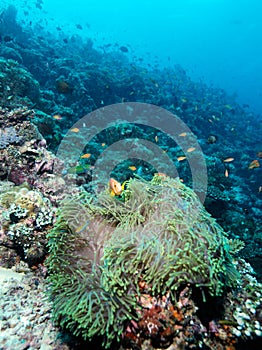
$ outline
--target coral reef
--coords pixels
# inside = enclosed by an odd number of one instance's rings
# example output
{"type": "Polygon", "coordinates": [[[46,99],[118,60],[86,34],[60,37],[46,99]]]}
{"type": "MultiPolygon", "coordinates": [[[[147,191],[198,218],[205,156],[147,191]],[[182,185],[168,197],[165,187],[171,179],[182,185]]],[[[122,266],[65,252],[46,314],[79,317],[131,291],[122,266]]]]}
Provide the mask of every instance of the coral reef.
{"type": "Polygon", "coordinates": [[[68,346],[64,344],[57,338],[58,334],[58,330],[52,325],[50,305],[46,300],[45,294],[46,290],[45,282],[42,276],[26,271],[26,273],[17,273],[7,269],[7,274],[3,274],[3,269],[0,268],[1,291],[0,289],[1,307],[0,321],[1,327],[0,342],[0,346],[2,350],[17,349],[44,349],[49,350],[54,349],[65,350],[69,350],[68,346]]]}
{"type": "Polygon", "coordinates": [[[2,218],[1,223],[1,245],[17,250],[21,258],[27,261],[30,266],[38,264],[43,261],[47,252],[46,249],[47,238],[46,237],[48,229],[52,226],[54,218],[54,211],[49,200],[47,198],[43,197],[41,193],[35,190],[31,190],[28,186],[23,185],[19,186],[11,186],[5,191],[1,192],[0,199],[0,213],[2,218]]]}
{"type": "Polygon", "coordinates": [[[39,132],[37,128],[32,122],[34,118],[35,112],[25,107],[21,107],[16,109],[5,108],[0,108],[0,147],[1,151],[0,156],[0,179],[6,181],[10,181],[19,186],[25,182],[37,188],[55,204],[60,199],[66,194],[65,180],[61,176],[63,168],[63,161],[54,156],[54,154],[47,150],[47,142],[39,132]],[[54,163],[56,167],[57,174],[53,174],[54,170],[54,163]]]}
{"type": "MultiPolygon", "coordinates": [[[[58,23],[41,18],[43,13],[35,12],[34,6],[24,0],[21,9],[2,0],[0,7],[0,206],[0,265],[31,274],[20,283],[3,284],[0,293],[2,301],[0,348],[6,350],[15,348],[74,349],[83,341],[83,348],[100,348],[101,344],[112,349],[195,349],[228,350],[261,347],[261,285],[256,280],[262,281],[261,265],[262,259],[261,119],[222,90],[191,80],[180,65],[164,68],[156,60],[154,64],[133,55],[131,50],[126,54],[125,47],[112,43],[96,47],[91,39],[79,35],[79,28],[69,33],[58,23]],[[207,162],[209,185],[205,207],[217,221],[213,220],[197,201],[193,193],[176,180],[154,178],[152,182],[130,180],[120,196],[111,197],[107,191],[94,197],[93,183],[108,180],[108,173],[101,174],[102,179],[95,179],[93,170],[97,160],[107,147],[120,140],[130,139],[130,148],[139,149],[141,138],[152,142],[172,160],[185,184],[191,186],[191,175],[186,158],[181,149],[167,134],[148,126],[127,123],[112,125],[95,136],[82,150],[89,158],[72,159],[72,145],[67,143],[68,153],[66,159],[58,159],[53,153],[66,133],[79,118],[100,107],[125,101],[144,102],[160,106],[177,115],[197,136],[207,162]],[[34,302],[43,296],[44,281],[38,274],[46,275],[47,233],[53,227],[56,217],[57,207],[60,207],[56,226],[49,234],[50,256],[48,260],[51,286],[49,292],[54,301],[54,318],[65,330],[66,341],[73,339],[69,346],[55,342],[55,337],[62,335],[50,324],[50,304],[34,302]],[[243,246],[238,239],[246,242],[237,259],[236,252],[243,246]],[[80,192],[81,185],[91,194],[80,192]],[[256,278],[250,265],[240,258],[249,262],[256,271],[256,278]],[[86,339],[73,338],[71,332],[86,339]],[[68,194],[74,198],[64,200],[68,194]]],[[[122,182],[136,175],[150,181],[157,169],[140,159],[129,159],[117,165],[109,175],[122,182]]],[[[108,148],[106,164],[110,167],[120,154],[108,148]]],[[[152,153],[149,149],[142,149],[145,158],[151,159],[152,153]]],[[[78,140],[83,141],[79,129],[78,140]]],[[[41,10],[42,1],[36,1],[41,10]]]]}
{"type": "MultiPolygon", "coordinates": [[[[56,323],[87,340],[96,336],[103,337],[104,346],[108,348],[113,341],[120,340],[129,319],[129,324],[126,338],[131,338],[134,329],[133,338],[149,338],[154,342],[153,338],[164,339],[162,346],[170,345],[176,333],[186,331],[182,324],[178,325],[171,316],[170,323],[166,314],[171,312],[182,315],[180,321],[185,317],[179,309],[188,304],[184,301],[178,302],[181,298],[189,300],[192,292],[198,296],[194,302],[211,304],[213,299],[220,300],[221,306],[226,295],[237,289],[242,280],[233,256],[243,247],[241,241],[229,241],[222,229],[203,208],[195,194],[178,180],[156,175],[151,182],[135,179],[129,181],[120,196],[111,196],[108,191],[102,192],[96,197],[86,194],[72,200],[66,201],[59,211],[57,223],[49,234],[49,255],[47,263],[50,274],[49,280],[51,284],[50,295],[53,302],[53,315],[56,323]],[[155,300],[150,307],[146,299],[155,300]]],[[[261,308],[261,297],[255,294],[251,304],[261,308]]],[[[200,329],[198,333],[205,333],[204,326],[198,321],[200,329]]],[[[190,307],[193,316],[198,308],[190,307]]],[[[244,336],[241,329],[238,337],[244,336]]],[[[228,318],[226,314],[220,317],[228,318]]]]}
{"type": "Polygon", "coordinates": [[[9,128],[1,129],[0,132],[0,149],[2,149],[9,145],[10,144],[19,142],[20,138],[16,133],[16,131],[14,127],[7,127],[9,128]]]}
{"type": "Polygon", "coordinates": [[[228,349],[232,350],[237,349],[246,349],[247,344],[254,349],[259,349],[262,332],[262,303],[261,286],[253,276],[254,272],[250,265],[241,259],[236,263],[236,267],[240,273],[239,283],[238,287],[226,292],[222,298],[208,299],[204,304],[200,299],[194,287],[189,285],[182,289],[178,295],[175,303],[171,300],[169,295],[158,298],[150,296],[142,287],[142,293],[139,302],[143,309],[139,311],[139,317],[138,321],[132,321],[126,326],[123,338],[123,348],[130,349],[147,349],[152,350],[156,348],[181,349],[228,349]]]}
{"type": "MultiPolygon", "coordinates": [[[[15,104],[19,105],[23,101],[24,105],[29,105],[36,102],[40,96],[40,89],[39,84],[32,76],[29,72],[20,67],[18,63],[15,60],[9,59],[8,60],[0,59],[0,97],[3,103],[6,107],[15,104]]],[[[4,52],[2,56],[6,56],[4,52]]]]}
{"type": "Polygon", "coordinates": [[[57,158],[48,150],[46,141],[39,132],[35,125],[31,122],[34,116],[34,111],[26,107],[12,108],[0,108],[0,179],[0,224],[1,266],[12,267],[21,259],[26,261],[31,267],[43,262],[47,253],[46,245],[47,241],[46,235],[48,230],[52,227],[58,202],[69,192],[73,193],[78,191],[75,185],[73,174],[68,175],[65,179],[61,176],[63,161],[57,158]],[[65,183],[71,176],[71,186],[68,182],[66,187],[65,183]],[[58,172],[54,175],[54,163],[58,172]]]}

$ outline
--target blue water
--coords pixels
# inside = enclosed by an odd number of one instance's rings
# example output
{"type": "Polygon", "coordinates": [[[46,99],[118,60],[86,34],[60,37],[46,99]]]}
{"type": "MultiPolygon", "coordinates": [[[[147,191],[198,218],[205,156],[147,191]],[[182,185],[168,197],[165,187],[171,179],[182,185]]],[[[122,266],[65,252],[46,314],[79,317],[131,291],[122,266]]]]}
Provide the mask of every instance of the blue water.
{"type": "Polygon", "coordinates": [[[38,0],[24,1],[10,1],[21,5],[20,7],[31,5],[33,21],[38,16],[44,18],[49,26],[55,30],[57,25],[72,32],[93,37],[98,45],[102,43],[118,43],[122,45],[130,45],[132,55],[143,59],[147,63],[157,62],[163,66],[181,65],[193,79],[200,80],[224,89],[228,92],[236,95],[239,103],[249,105],[251,110],[262,115],[262,47],[261,43],[262,23],[262,2],[257,0],[142,0],[125,1],[121,0],[73,0],[38,0]],[[76,29],[76,24],[81,24],[82,30],[76,29]]]}

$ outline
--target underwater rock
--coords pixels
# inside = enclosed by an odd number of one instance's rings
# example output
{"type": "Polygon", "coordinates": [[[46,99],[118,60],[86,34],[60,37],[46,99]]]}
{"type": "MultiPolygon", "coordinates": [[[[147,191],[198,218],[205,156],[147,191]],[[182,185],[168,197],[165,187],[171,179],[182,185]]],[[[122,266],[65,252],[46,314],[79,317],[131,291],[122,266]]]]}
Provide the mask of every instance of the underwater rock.
{"type": "Polygon", "coordinates": [[[0,107],[0,127],[6,127],[15,126],[27,120],[34,115],[34,111],[29,109],[25,106],[26,107],[10,108],[6,108],[0,107]]]}
{"type": "Polygon", "coordinates": [[[6,47],[1,50],[1,56],[7,59],[11,59],[18,62],[19,63],[23,63],[23,60],[20,54],[15,49],[8,47],[6,47]]]}
{"type": "Polygon", "coordinates": [[[17,143],[20,141],[20,137],[18,136],[14,127],[6,127],[8,128],[0,129],[0,149],[6,148],[9,144],[17,143]]]}
{"type": "Polygon", "coordinates": [[[36,274],[25,269],[24,273],[19,273],[15,270],[8,270],[8,278],[1,282],[0,296],[1,302],[1,332],[0,339],[1,349],[24,349],[28,348],[35,349],[51,350],[52,349],[69,350],[69,346],[62,345],[58,335],[58,330],[52,325],[50,305],[45,299],[45,282],[42,276],[36,274]],[[15,278],[11,278],[13,274],[15,278]]]}
{"type": "Polygon", "coordinates": [[[21,55],[23,59],[24,65],[30,67],[32,71],[34,68],[34,64],[35,66],[37,62],[41,62],[44,58],[43,54],[38,50],[26,49],[24,47],[22,51],[21,49],[21,55]]]}
{"type": "MultiPolygon", "coordinates": [[[[12,181],[15,185],[20,185],[25,182],[32,185],[37,181],[38,186],[40,186],[41,181],[38,177],[42,176],[43,180],[46,181],[45,177],[53,173],[54,164],[55,162],[57,171],[62,171],[63,161],[57,158],[50,152],[46,148],[46,141],[39,132],[37,128],[31,121],[35,115],[34,111],[23,108],[19,108],[17,109],[0,109],[0,147],[1,151],[0,158],[0,178],[3,180],[7,180],[12,181]]],[[[56,191],[54,189],[53,194],[53,198],[56,191]]]]}
{"type": "MultiPolygon", "coordinates": [[[[234,256],[242,247],[241,241],[229,241],[222,229],[210,216],[202,206],[194,192],[181,183],[178,179],[163,178],[156,175],[151,182],[133,179],[129,181],[120,196],[111,196],[108,191],[100,193],[97,197],[84,193],[79,196],[67,201],[60,207],[56,224],[49,234],[49,256],[47,262],[49,271],[50,295],[53,302],[53,316],[58,325],[88,340],[101,335],[104,347],[108,348],[116,340],[120,341],[125,329],[125,325],[129,323],[129,332],[136,334],[144,333],[138,330],[145,316],[145,297],[154,300],[164,300],[168,307],[181,308],[186,305],[185,296],[181,299],[181,292],[188,287],[188,303],[191,293],[195,304],[200,304],[207,300],[208,307],[219,300],[223,306],[225,293],[233,291],[241,281],[241,275],[234,261],[234,256]],[[184,300],[181,305],[175,301],[184,300]]],[[[167,322],[165,316],[160,316],[162,325],[148,331],[143,337],[157,338],[160,343],[161,329],[168,329],[173,324],[164,346],[170,345],[174,336],[178,333],[184,331],[184,327],[173,322],[167,322]]],[[[161,304],[152,300],[151,305],[155,308],[161,304]]],[[[261,300],[257,298],[257,306],[261,307],[261,300]]],[[[219,317],[228,317],[224,314],[219,317]]]]}
{"type": "Polygon", "coordinates": [[[56,88],[59,93],[66,94],[72,93],[73,89],[72,85],[68,82],[63,79],[60,79],[56,80],[56,88]]]}
{"type": "Polygon", "coordinates": [[[26,98],[35,103],[37,102],[40,96],[40,88],[39,84],[32,76],[29,72],[19,66],[19,65],[16,61],[9,59],[8,60],[0,59],[0,68],[1,72],[0,79],[0,97],[4,106],[14,106],[19,104],[19,102],[22,98],[26,98]]]}
{"type": "MultiPolygon", "coordinates": [[[[52,176],[41,176],[41,178],[36,179],[35,183],[34,181],[34,186],[43,193],[44,193],[46,197],[50,200],[53,205],[57,206],[57,204],[67,196],[68,196],[68,193],[75,194],[75,195],[80,191],[76,188],[78,187],[69,186],[69,180],[65,181],[65,179],[57,174],[52,174],[52,176]]],[[[71,181],[72,185],[77,181],[73,180],[71,181]]],[[[58,166],[58,162],[56,162],[56,169],[58,166]]],[[[61,163],[61,169],[62,167],[62,161],[61,163]]]]}
{"type": "Polygon", "coordinates": [[[55,212],[47,198],[43,197],[39,191],[31,190],[28,185],[19,186],[13,186],[0,193],[0,210],[2,221],[1,244],[17,251],[19,256],[23,259],[28,262],[29,266],[42,262],[46,253],[46,245],[47,241],[46,237],[47,231],[53,224],[55,212]]]}

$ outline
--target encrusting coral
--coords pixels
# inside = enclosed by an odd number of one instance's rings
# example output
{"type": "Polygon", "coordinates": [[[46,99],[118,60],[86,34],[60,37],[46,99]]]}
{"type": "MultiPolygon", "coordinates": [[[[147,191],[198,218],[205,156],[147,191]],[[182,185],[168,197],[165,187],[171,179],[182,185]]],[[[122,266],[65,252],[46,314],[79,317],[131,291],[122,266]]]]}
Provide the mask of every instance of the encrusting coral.
{"type": "Polygon", "coordinates": [[[0,229],[1,245],[11,248],[16,250],[23,259],[27,261],[30,266],[43,261],[46,253],[46,234],[48,229],[52,226],[54,219],[54,211],[48,198],[44,197],[40,192],[34,189],[31,189],[29,185],[25,183],[19,186],[15,186],[10,183],[6,183],[6,186],[1,186],[0,203],[0,221],[1,225],[0,229]]]}
{"type": "Polygon", "coordinates": [[[129,180],[120,196],[111,196],[109,191],[101,192],[96,196],[84,193],[76,198],[66,201],[60,209],[56,225],[49,233],[49,257],[47,263],[49,269],[50,295],[53,301],[53,315],[55,321],[75,334],[87,339],[97,336],[103,336],[105,348],[109,346],[115,339],[120,340],[127,320],[138,320],[138,299],[141,292],[141,283],[147,286],[147,294],[158,297],[169,293],[174,302],[179,291],[187,285],[192,285],[199,289],[204,297],[221,296],[225,290],[236,285],[239,275],[233,264],[233,245],[227,238],[222,229],[205,210],[192,190],[188,188],[177,179],[156,175],[150,183],[137,178],[129,180]]]}

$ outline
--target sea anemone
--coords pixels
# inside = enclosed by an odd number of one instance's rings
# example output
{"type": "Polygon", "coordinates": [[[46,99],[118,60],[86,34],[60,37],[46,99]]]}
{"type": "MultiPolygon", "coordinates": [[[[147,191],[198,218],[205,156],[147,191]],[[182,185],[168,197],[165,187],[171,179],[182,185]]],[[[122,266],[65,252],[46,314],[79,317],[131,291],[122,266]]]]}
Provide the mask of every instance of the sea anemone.
{"type": "Polygon", "coordinates": [[[206,212],[195,193],[178,180],[156,175],[150,182],[139,179],[129,179],[121,196],[110,196],[108,189],[96,196],[84,193],[77,197],[64,202],[60,209],[56,225],[49,234],[49,257],[47,263],[49,269],[50,295],[53,302],[53,318],[60,326],[86,339],[102,335],[106,349],[115,340],[120,340],[126,321],[137,319],[138,299],[140,292],[139,286],[142,282],[148,286],[148,291],[151,295],[160,296],[169,293],[174,301],[179,290],[189,284],[200,289],[203,295],[218,296],[235,284],[239,276],[232,262],[231,245],[222,229],[210,215],[206,212]]]}

